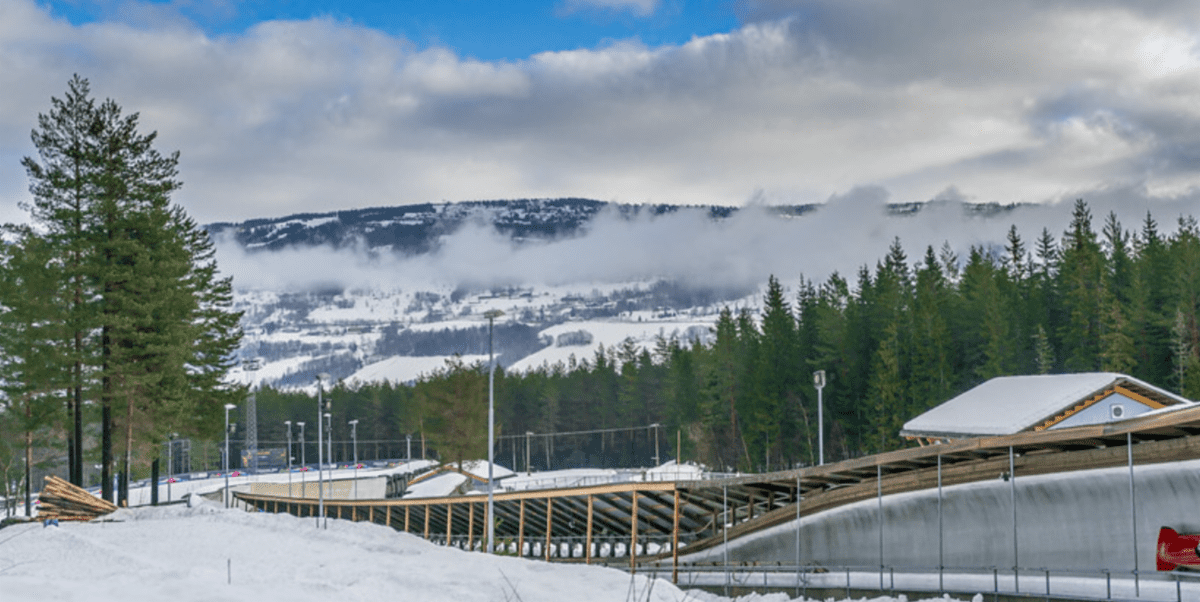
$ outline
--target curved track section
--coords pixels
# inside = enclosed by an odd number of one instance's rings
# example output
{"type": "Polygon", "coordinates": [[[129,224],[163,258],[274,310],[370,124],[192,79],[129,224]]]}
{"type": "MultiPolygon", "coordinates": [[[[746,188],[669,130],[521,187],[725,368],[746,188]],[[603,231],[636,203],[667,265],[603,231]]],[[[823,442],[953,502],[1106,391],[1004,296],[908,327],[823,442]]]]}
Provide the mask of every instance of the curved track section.
{"type": "MultiPolygon", "coordinates": [[[[995,567],[1011,571],[1013,566],[1088,571],[1103,569],[1128,573],[1136,568],[1142,573],[1154,572],[1156,539],[1160,525],[1169,525],[1183,532],[1200,532],[1200,460],[1135,466],[1131,502],[1129,468],[1109,468],[1015,478],[1012,482],[1000,478],[942,488],[941,497],[935,488],[868,499],[803,517],[799,523],[801,563],[828,566],[892,566],[918,569],[995,567]]],[[[729,541],[729,562],[795,564],[797,559],[797,522],[793,520],[729,541]]],[[[681,554],[679,562],[723,562],[724,550],[716,548],[693,554],[681,554]]]]}

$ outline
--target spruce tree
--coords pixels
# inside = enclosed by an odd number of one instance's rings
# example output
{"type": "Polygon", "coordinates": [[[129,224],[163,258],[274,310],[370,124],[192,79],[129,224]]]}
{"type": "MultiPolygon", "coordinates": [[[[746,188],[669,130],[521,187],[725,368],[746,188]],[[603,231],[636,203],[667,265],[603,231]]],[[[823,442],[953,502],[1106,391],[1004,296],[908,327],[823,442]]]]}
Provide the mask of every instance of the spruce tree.
{"type": "Polygon", "coordinates": [[[32,134],[39,156],[22,161],[31,179],[31,217],[42,230],[62,269],[62,288],[69,291],[66,323],[69,352],[62,361],[62,372],[73,376],[70,386],[77,416],[82,396],[98,397],[102,415],[102,486],[104,498],[112,498],[114,421],[122,420],[127,477],[135,444],[156,445],[167,431],[189,430],[196,434],[213,433],[221,404],[241,397],[241,389],[222,382],[242,333],[237,326],[241,314],[231,311],[231,282],[218,277],[208,236],[169,198],[181,185],[177,178],[178,153],[164,155],[155,149],[156,133],[141,134],[138,114],[126,115],[114,100],[92,101],[87,80],[77,77],[70,81],[65,99],[52,99],[52,113],[39,116],[39,129],[32,134]]]}

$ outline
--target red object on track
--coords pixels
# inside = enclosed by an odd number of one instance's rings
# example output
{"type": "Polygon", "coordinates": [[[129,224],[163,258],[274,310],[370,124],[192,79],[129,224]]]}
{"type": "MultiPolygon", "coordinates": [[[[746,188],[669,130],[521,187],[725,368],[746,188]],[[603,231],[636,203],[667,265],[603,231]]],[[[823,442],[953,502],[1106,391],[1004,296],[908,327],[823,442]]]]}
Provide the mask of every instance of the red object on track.
{"type": "Polygon", "coordinates": [[[1198,555],[1197,548],[1200,544],[1200,534],[1180,534],[1168,527],[1161,527],[1156,551],[1157,571],[1170,571],[1180,566],[1200,568],[1200,555],[1198,555]]]}

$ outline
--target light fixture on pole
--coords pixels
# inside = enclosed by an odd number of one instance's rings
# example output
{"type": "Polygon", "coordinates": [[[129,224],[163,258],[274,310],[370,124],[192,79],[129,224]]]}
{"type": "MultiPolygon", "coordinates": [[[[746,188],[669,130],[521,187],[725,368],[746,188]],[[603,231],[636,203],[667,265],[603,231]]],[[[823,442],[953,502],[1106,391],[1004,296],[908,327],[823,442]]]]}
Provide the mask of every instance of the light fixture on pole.
{"type": "Polygon", "coordinates": [[[306,474],[307,470],[305,448],[304,432],[306,423],[303,421],[299,421],[295,424],[300,427],[299,444],[301,448],[301,465],[302,489],[302,493],[301,497],[306,497],[307,493],[306,484],[306,474]]]}
{"type": "Polygon", "coordinates": [[[359,421],[357,418],[348,422],[351,427],[351,431],[353,451],[354,473],[354,498],[357,499],[357,489],[358,481],[357,477],[358,465],[357,451],[356,428],[359,421]]]}
{"type": "Polygon", "coordinates": [[[818,392],[818,451],[819,465],[824,465],[824,439],[823,402],[822,392],[826,382],[826,374],[824,370],[818,370],[813,373],[813,379],[814,385],[818,392]]]}
{"type": "Polygon", "coordinates": [[[288,420],[284,422],[287,428],[287,466],[289,490],[288,496],[292,498],[292,435],[291,431],[292,421],[288,420]]]}
{"type": "Polygon", "coordinates": [[[488,319],[489,349],[489,392],[488,415],[488,488],[487,511],[487,553],[492,554],[494,543],[494,477],[493,473],[494,467],[494,378],[495,366],[493,348],[494,319],[504,314],[499,310],[488,310],[483,316],[488,319]]]}
{"type": "Polygon", "coordinates": [[[225,482],[224,495],[225,507],[229,508],[229,429],[229,411],[237,407],[233,404],[225,404],[225,442],[224,465],[225,482]]]}

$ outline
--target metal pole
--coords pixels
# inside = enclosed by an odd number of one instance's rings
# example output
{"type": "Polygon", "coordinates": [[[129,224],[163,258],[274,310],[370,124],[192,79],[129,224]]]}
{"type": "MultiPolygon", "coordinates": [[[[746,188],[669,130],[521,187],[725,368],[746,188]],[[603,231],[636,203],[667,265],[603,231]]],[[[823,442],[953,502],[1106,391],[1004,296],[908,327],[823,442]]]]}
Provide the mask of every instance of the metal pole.
{"type": "Polygon", "coordinates": [[[168,467],[167,490],[167,501],[170,502],[172,497],[171,492],[171,486],[173,478],[173,449],[174,433],[169,440],[168,445],[168,467]]]}
{"type": "Polygon", "coordinates": [[[659,451],[659,429],[660,425],[657,423],[655,423],[650,426],[654,429],[655,453],[654,459],[655,463],[655,467],[661,465],[659,451]]]}
{"type": "Polygon", "coordinates": [[[721,525],[723,540],[723,552],[725,575],[725,580],[724,593],[727,598],[729,596],[730,574],[729,569],[727,528],[729,521],[727,514],[728,510],[727,489],[728,485],[723,485],[722,525],[721,525]]]}
{"type": "Polygon", "coordinates": [[[942,456],[939,452],[937,459],[938,508],[939,544],[939,592],[944,592],[944,555],[943,512],[942,481],[942,456]]]}
{"type": "Polygon", "coordinates": [[[800,527],[802,498],[801,479],[800,473],[798,471],[796,481],[796,555],[797,565],[796,574],[797,578],[796,589],[796,596],[800,597],[801,575],[801,531],[800,527]]]}
{"type": "Polygon", "coordinates": [[[288,420],[285,424],[287,428],[287,464],[289,491],[288,496],[293,497],[292,484],[292,436],[291,431],[292,421],[288,420]]]}
{"type": "Polygon", "coordinates": [[[882,496],[882,465],[877,465],[877,489],[878,507],[879,537],[880,580],[880,591],[884,590],[884,570],[885,566],[884,559],[884,526],[882,496]]]}
{"type": "Polygon", "coordinates": [[[1140,597],[1140,583],[1137,550],[1137,519],[1133,460],[1132,441],[1132,436],[1131,432],[1127,432],[1127,452],[1129,472],[1129,485],[1131,509],[1131,514],[1133,554],[1133,558],[1135,590],[1135,597],[1140,597]]]}
{"type": "Polygon", "coordinates": [[[306,484],[306,474],[307,470],[306,459],[306,449],[304,436],[305,422],[300,421],[296,423],[300,428],[299,445],[300,443],[302,460],[301,461],[302,493],[301,497],[306,497],[307,493],[306,484]]]}
{"type": "Polygon", "coordinates": [[[357,473],[358,471],[357,443],[356,434],[356,428],[358,423],[358,419],[354,419],[348,423],[352,428],[352,444],[354,468],[354,498],[358,499],[357,493],[358,485],[357,473]]]}
{"type": "Polygon", "coordinates": [[[226,508],[230,507],[229,496],[230,492],[229,487],[229,410],[236,408],[235,404],[225,404],[225,447],[224,460],[225,488],[224,499],[226,508]]]}
{"type": "Polygon", "coordinates": [[[318,421],[317,425],[318,441],[318,486],[319,510],[316,520],[318,529],[321,525],[321,516],[325,514],[324,507],[323,469],[322,429],[323,413],[323,389],[321,375],[315,377],[318,387],[318,411],[317,415],[318,421]]]}
{"type": "Polygon", "coordinates": [[[406,434],[406,461],[411,462],[411,444],[412,438],[411,434],[406,434]]]}
{"type": "Polygon", "coordinates": [[[498,310],[490,310],[484,314],[488,319],[489,349],[489,384],[488,407],[488,484],[487,515],[488,519],[487,530],[487,553],[492,554],[494,541],[494,482],[494,449],[495,445],[494,430],[494,376],[495,368],[493,344],[494,319],[503,313],[498,310]]]}
{"type": "Polygon", "coordinates": [[[825,385],[825,370],[819,370],[813,373],[814,379],[814,385],[818,392],[818,461],[819,465],[824,465],[824,432],[823,409],[823,388],[825,385]]]}
{"type": "Polygon", "coordinates": [[[1014,451],[1012,445],[1009,448],[1009,469],[1010,495],[1012,510],[1013,544],[1014,591],[1019,594],[1019,557],[1018,534],[1017,511],[1015,492],[1015,470],[1014,451]]]}
{"type": "Polygon", "coordinates": [[[533,433],[531,431],[527,431],[526,436],[526,467],[527,475],[531,473],[530,463],[530,459],[531,437],[533,433]]]}

